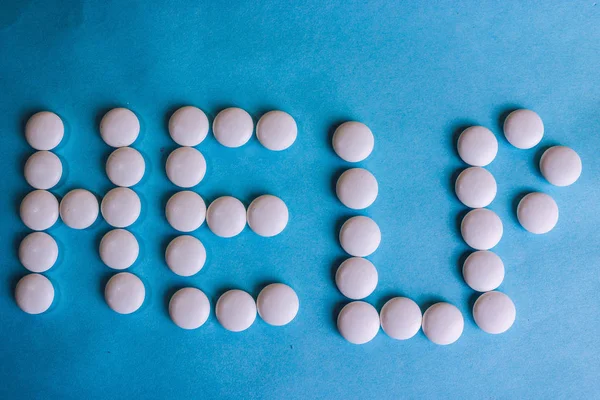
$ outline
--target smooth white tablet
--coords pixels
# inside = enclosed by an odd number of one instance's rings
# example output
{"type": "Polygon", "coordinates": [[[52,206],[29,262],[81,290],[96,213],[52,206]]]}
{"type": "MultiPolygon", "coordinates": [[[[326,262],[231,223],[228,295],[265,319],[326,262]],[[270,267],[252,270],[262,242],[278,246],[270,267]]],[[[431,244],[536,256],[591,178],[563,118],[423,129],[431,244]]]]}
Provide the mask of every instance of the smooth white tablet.
{"type": "Polygon", "coordinates": [[[30,117],[25,126],[25,136],[27,141],[30,146],[37,150],[50,150],[56,147],[61,141],[64,135],[64,125],[59,116],[51,112],[45,111],[37,113],[30,117]]]}
{"type": "Polygon", "coordinates": [[[100,123],[100,133],[102,138],[109,146],[118,147],[130,146],[138,137],[140,130],[140,124],[136,115],[128,109],[124,108],[115,108],[106,113],[103,117],[100,123]]]}
{"type": "Polygon", "coordinates": [[[75,189],[66,194],[61,201],[60,206],[60,215],[63,222],[68,226],[74,229],[84,229],[92,225],[97,219],[99,210],[98,201],[95,195],[89,191],[84,189],[75,189]]]}
{"type": "Polygon", "coordinates": [[[206,260],[206,251],[201,241],[194,237],[189,235],[183,235],[177,237],[171,241],[167,247],[165,254],[165,259],[168,266],[175,274],[186,277],[194,275],[202,269],[206,260]]]}
{"type": "Polygon", "coordinates": [[[568,186],[577,181],[582,171],[582,163],[578,154],[570,148],[565,146],[553,146],[544,152],[540,160],[540,169],[543,176],[552,184],[558,186],[568,186]]]}
{"type": "Polygon", "coordinates": [[[58,247],[56,242],[49,234],[42,232],[33,232],[28,235],[21,241],[18,252],[19,260],[24,267],[30,271],[38,273],[46,271],[54,265],[58,257],[58,247]]]}
{"type": "Polygon", "coordinates": [[[470,167],[461,172],[458,177],[455,184],[455,191],[457,196],[462,203],[468,207],[473,208],[482,208],[488,206],[495,198],[497,191],[497,184],[492,174],[484,168],[478,167],[470,167]]]}
{"type": "Polygon", "coordinates": [[[379,316],[376,309],[371,305],[362,301],[356,301],[350,303],[343,307],[338,316],[337,321],[338,332],[349,342],[355,344],[363,344],[372,340],[378,334],[380,323],[379,316]]]}
{"type": "Polygon", "coordinates": [[[287,205],[279,198],[272,195],[262,195],[252,201],[247,210],[247,220],[248,224],[253,231],[259,235],[265,237],[272,237],[282,232],[288,223],[289,215],[287,205]]]}
{"type": "Polygon", "coordinates": [[[507,331],[514,323],[516,316],[516,309],[514,303],[506,294],[495,291],[485,293],[478,298],[475,303],[473,309],[473,316],[476,323],[483,331],[492,334],[499,334],[507,331]]]}
{"type": "Polygon", "coordinates": [[[376,200],[378,193],[378,182],[372,173],[362,168],[352,168],[344,172],[338,179],[336,186],[336,194],[340,201],[347,207],[353,209],[363,209],[368,207],[376,200]]]}
{"type": "Polygon", "coordinates": [[[131,314],[140,308],[143,303],[145,296],[145,288],[143,283],[136,275],[126,272],[121,272],[111,277],[105,287],[105,299],[109,307],[116,312],[120,314],[131,314]]]}
{"type": "Polygon", "coordinates": [[[520,149],[529,149],[537,145],[542,139],[544,132],[544,126],[542,121],[538,114],[533,111],[525,109],[520,109],[510,113],[507,117],[504,123],[504,133],[508,141],[514,146],[520,149]]]}
{"type": "Polygon", "coordinates": [[[240,200],[230,196],[224,196],[218,198],[211,203],[208,208],[206,214],[206,221],[211,231],[217,236],[227,238],[233,237],[242,232],[246,224],[246,209],[240,200]]]}
{"type": "Polygon", "coordinates": [[[263,115],[258,121],[256,129],[257,137],[260,143],[269,150],[278,151],[284,150],[290,147],[296,139],[297,135],[297,125],[293,117],[287,113],[282,111],[270,111],[263,115]]]}
{"type": "Polygon", "coordinates": [[[242,146],[250,140],[254,129],[252,117],[243,109],[233,107],[225,109],[218,113],[213,122],[213,134],[218,142],[227,147],[234,148],[242,146]]]}
{"type": "Polygon", "coordinates": [[[262,319],[267,323],[274,326],[282,326],[291,322],[297,314],[299,309],[299,300],[297,294],[290,286],[280,283],[275,283],[266,286],[259,294],[257,298],[257,306],[258,312],[262,319]]]}
{"type": "Polygon", "coordinates": [[[503,226],[502,222],[496,213],[488,209],[483,208],[480,208],[469,211],[463,219],[461,225],[461,233],[463,238],[468,245],[477,250],[487,250],[492,248],[498,244],[503,234],[503,226]]]}
{"type": "Polygon", "coordinates": [[[143,156],[136,150],[130,147],[121,147],[112,152],[106,163],[106,172],[110,181],[117,186],[126,187],[132,186],[140,182],[144,175],[145,169],[145,164],[143,156]]]}
{"type": "Polygon", "coordinates": [[[181,328],[190,330],[200,328],[207,320],[210,313],[210,302],[206,295],[200,290],[196,288],[189,287],[178,290],[172,297],[169,304],[169,315],[174,323],[181,328]]]}
{"type": "Polygon", "coordinates": [[[167,159],[165,168],[167,176],[172,183],[183,188],[190,188],[201,182],[205,175],[207,167],[204,156],[197,150],[191,147],[180,147],[171,152],[167,159]]]}
{"type": "Polygon", "coordinates": [[[362,299],[370,295],[376,288],[378,281],[378,272],[374,265],[368,260],[358,257],[353,257],[342,262],[336,272],[335,281],[340,292],[345,296],[351,299],[356,300],[362,299]]]}
{"type": "Polygon", "coordinates": [[[358,162],[367,158],[372,152],[374,145],[374,137],[371,131],[365,124],[359,122],[352,121],[341,124],[335,131],[332,140],[334,150],[339,157],[348,162],[358,162]]]}
{"type": "Polygon", "coordinates": [[[171,138],[180,146],[195,146],[201,143],[207,136],[209,128],[209,122],[205,113],[199,108],[191,106],[187,106],[180,108],[170,117],[168,127],[171,138]]]}
{"type": "Polygon", "coordinates": [[[19,280],[15,289],[15,299],[18,306],[25,312],[29,314],[39,314],[45,312],[52,304],[54,297],[54,289],[52,284],[45,276],[38,274],[28,274],[19,280]]]}
{"type": "Polygon", "coordinates": [[[476,251],[468,256],[463,265],[462,271],[465,282],[474,290],[481,292],[486,292],[496,289],[503,281],[505,274],[504,264],[498,255],[490,251],[476,251]]]}
{"type": "Polygon", "coordinates": [[[380,312],[381,327],[387,335],[394,339],[400,340],[404,340],[414,337],[421,327],[422,315],[420,308],[413,300],[405,297],[395,297],[385,303],[380,312]]]}
{"type": "Polygon", "coordinates": [[[108,267],[118,270],[123,270],[129,268],[136,260],[139,254],[139,245],[134,235],[129,231],[122,229],[114,229],[105,234],[101,240],[99,247],[99,253],[102,260],[108,267]]]}
{"type": "Polygon", "coordinates": [[[182,191],[171,196],[167,203],[165,212],[167,221],[175,229],[182,232],[190,232],[199,228],[205,220],[206,210],[206,206],[201,196],[194,192],[190,191],[182,191]]]}
{"type": "Polygon", "coordinates": [[[33,230],[40,231],[48,229],[57,221],[59,214],[59,205],[58,201],[54,195],[47,191],[43,190],[34,190],[26,195],[23,199],[20,205],[20,215],[21,219],[26,226],[33,230]]]}
{"type": "Polygon", "coordinates": [[[103,217],[108,224],[117,228],[123,228],[132,225],[138,218],[141,212],[141,202],[139,196],[131,189],[123,187],[118,187],[110,190],[104,197],[101,204],[101,212],[103,217]]]}
{"type": "Polygon", "coordinates": [[[538,192],[534,192],[526,195],[519,203],[517,210],[517,216],[520,223],[527,231],[536,234],[543,234],[552,230],[558,222],[559,214],[558,206],[552,197],[544,193],[538,192]]]}
{"type": "Polygon", "coordinates": [[[246,330],[252,325],[256,318],[257,310],[255,302],[251,295],[241,290],[229,290],[222,295],[218,300],[215,309],[216,316],[220,324],[226,329],[233,332],[238,332],[246,330]]]}
{"type": "Polygon", "coordinates": [[[55,186],[59,182],[62,175],[62,164],[59,158],[54,153],[47,151],[38,151],[30,156],[27,161],[24,168],[24,177],[28,184],[37,189],[49,189],[55,186]]]}
{"type": "Polygon", "coordinates": [[[370,218],[363,216],[355,216],[347,220],[340,229],[339,239],[342,247],[348,254],[358,257],[365,257],[373,253],[378,247],[381,241],[381,232],[377,224],[370,218]]]}
{"type": "Polygon", "coordinates": [[[459,309],[453,305],[445,302],[441,302],[433,305],[427,309],[423,315],[422,327],[424,333],[431,342],[440,345],[446,345],[451,344],[458,340],[462,334],[464,327],[464,319],[459,309]]]}
{"type": "Polygon", "coordinates": [[[494,134],[488,129],[482,126],[473,126],[464,130],[459,137],[457,144],[457,148],[460,158],[469,165],[482,167],[491,163],[496,157],[498,149],[498,143],[494,134]]]}

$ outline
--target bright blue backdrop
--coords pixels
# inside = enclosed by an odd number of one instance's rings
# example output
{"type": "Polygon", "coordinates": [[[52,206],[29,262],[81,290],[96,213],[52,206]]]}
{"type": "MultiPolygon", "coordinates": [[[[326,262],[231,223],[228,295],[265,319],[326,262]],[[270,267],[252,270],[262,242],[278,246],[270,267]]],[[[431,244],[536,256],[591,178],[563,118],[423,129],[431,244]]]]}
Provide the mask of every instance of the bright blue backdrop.
{"type": "Polygon", "coordinates": [[[598,243],[600,114],[600,7],[595,1],[479,2],[303,1],[294,6],[286,2],[186,1],[31,1],[4,1],[0,6],[0,117],[2,188],[0,199],[0,399],[226,398],[250,399],[547,398],[599,398],[600,250],[598,243]],[[62,182],[51,191],[60,197],[72,188],[85,187],[100,197],[112,187],[103,170],[110,148],[100,140],[97,123],[106,110],[115,106],[130,107],[141,119],[142,131],[134,145],[146,158],[146,176],[135,188],[142,200],[143,214],[131,229],[140,241],[141,255],[131,271],[143,279],[148,293],[142,309],[127,317],[112,312],[103,301],[103,285],[113,272],[100,261],[96,247],[109,226],[101,220],[85,231],[74,231],[59,222],[50,231],[60,245],[60,262],[46,274],[57,288],[52,310],[40,316],[24,315],[13,302],[14,283],[27,272],[17,260],[18,241],[28,232],[16,213],[21,199],[30,189],[22,177],[22,166],[32,151],[23,138],[24,122],[33,112],[48,109],[60,114],[66,125],[66,137],[56,151],[66,168],[62,182]],[[193,278],[178,278],[165,266],[163,252],[176,233],[163,218],[166,199],[177,190],[163,173],[166,156],[174,147],[165,126],[174,108],[190,104],[201,107],[212,119],[221,108],[234,105],[247,109],[256,120],[266,110],[283,109],[297,118],[299,138],[289,150],[277,154],[264,149],[255,138],[241,149],[224,149],[211,136],[197,148],[207,157],[208,173],[196,190],[208,201],[228,193],[248,203],[258,194],[272,193],[283,198],[290,208],[290,223],[282,235],[262,239],[248,229],[230,241],[214,237],[204,224],[196,233],[208,250],[207,266],[193,278]],[[338,203],[333,188],[336,176],[349,165],[335,156],[329,144],[333,127],[349,118],[366,122],[376,135],[374,154],[358,165],[370,169],[380,181],[380,195],[366,212],[380,224],[384,241],[371,259],[378,268],[381,283],[367,300],[378,308],[393,295],[410,296],[424,308],[439,299],[455,303],[465,315],[465,332],[457,343],[444,347],[434,345],[421,333],[407,342],[393,341],[382,332],[366,346],[349,345],[337,332],[334,319],[345,301],[332,280],[335,268],[345,256],[336,239],[341,220],[355,214],[338,203]],[[498,181],[498,195],[491,207],[504,220],[504,237],[496,249],[506,264],[506,278],[501,287],[516,303],[517,319],[511,331],[494,337],[475,326],[469,309],[477,295],[461,280],[460,263],[468,252],[457,228],[465,209],[453,194],[453,178],[463,166],[453,146],[460,129],[472,124],[486,125],[499,137],[499,155],[489,168],[498,181]],[[167,302],[174,290],[189,285],[204,289],[213,304],[224,290],[237,287],[256,295],[266,283],[282,280],[296,289],[302,304],[295,322],[279,329],[258,321],[244,333],[227,333],[212,316],[202,329],[184,332],[168,319],[167,302]],[[518,196],[535,189],[552,194],[560,208],[560,222],[551,233],[536,237],[519,227],[514,212],[518,196]],[[583,175],[572,187],[556,188],[544,181],[535,165],[543,149],[556,143],[573,147],[583,159],[583,175]],[[542,116],[547,131],[541,144],[527,152],[511,147],[502,136],[501,121],[508,111],[520,107],[532,108],[542,116]]]}

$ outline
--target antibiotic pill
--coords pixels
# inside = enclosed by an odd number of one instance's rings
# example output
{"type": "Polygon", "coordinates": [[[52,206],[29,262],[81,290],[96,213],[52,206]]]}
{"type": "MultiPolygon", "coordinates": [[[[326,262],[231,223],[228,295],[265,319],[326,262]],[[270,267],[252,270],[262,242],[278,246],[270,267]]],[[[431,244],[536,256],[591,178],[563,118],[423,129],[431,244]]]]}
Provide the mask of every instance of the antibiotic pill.
{"type": "Polygon", "coordinates": [[[526,195],[519,203],[517,209],[517,216],[520,223],[527,231],[536,234],[543,234],[552,230],[558,222],[559,212],[557,204],[552,197],[544,193],[538,192],[534,192],[526,195]]]}
{"type": "Polygon", "coordinates": [[[204,156],[197,150],[191,147],[181,147],[171,152],[167,159],[165,168],[167,176],[171,182],[177,186],[184,188],[190,188],[201,182],[205,175],[207,167],[204,156]]]}
{"type": "Polygon", "coordinates": [[[344,261],[337,270],[335,277],[336,284],[340,292],[345,296],[351,299],[356,300],[362,299],[370,295],[376,288],[378,281],[378,272],[374,265],[369,261],[363,258],[358,257],[354,257],[344,261]]]}
{"type": "Polygon", "coordinates": [[[108,224],[117,228],[123,228],[132,225],[138,218],[141,212],[141,202],[139,196],[131,189],[123,187],[118,187],[110,190],[104,197],[101,204],[101,212],[103,217],[108,224]]]}
{"type": "Polygon", "coordinates": [[[51,282],[45,276],[33,273],[35,274],[29,274],[20,279],[15,288],[15,300],[20,309],[29,314],[39,314],[45,312],[51,305],[54,299],[54,288],[51,282]]]}
{"type": "Polygon", "coordinates": [[[26,226],[33,230],[40,231],[48,229],[57,221],[59,214],[59,204],[57,199],[50,192],[43,190],[34,190],[26,195],[23,199],[20,205],[20,215],[21,219],[26,226]]]}
{"type": "Polygon", "coordinates": [[[480,167],[470,167],[461,172],[456,181],[455,186],[455,192],[460,201],[466,206],[472,208],[482,208],[488,206],[495,198],[497,191],[497,184],[492,174],[485,169],[480,167]]]}
{"type": "Polygon", "coordinates": [[[49,234],[42,232],[33,232],[26,236],[19,245],[18,256],[21,263],[26,269],[32,272],[38,273],[46,271],[52,267],[57,260],[59,250],[56,242],[49,234]]]}
{"type": "Polygon", "coordinates": [[[215,309],[216,316],[220,324],[226,329],[233,332],[238,332],[246,330],[252,325],[256,318],[257,311],[255,302],[251,295],[241,290],[229,290],[219,297],[215,309]]]}
{"type": "Polygon", "coordinates": [[[206,206],[201,196],[194,192],[190,191],[182,191],[171,196],[167,203],[165,212],[167,221],[175,229],[182,232],[190,232],[199,228],[205,220],[206,212],[206,206]]]}
{"type": "Polygon", "coordinates": [[[499,334],[507,331],[514,323],[516,316],[516,309],[514,303],[506,294],[496,291],[492,291],[482,294],[476,301],[473,308],[473,316],[476,323],[483,331],[492,334],[499,334]]]}
{"type": "Polygon", "coordinates": [[[172,296],[169,305],[169,315],[174,323],[181,328],[189,330],[198,328],[206,322],[210,313],[210,303],[208,297],[200,290],[192,287],[188,287],[179,290],[172,296]]]}
{"type": "Polygon", "coordinates": [[[359,210],[369,207],[376,200],[378,193],[378,183],[373,174],[366,170],[361,168],[352,168],[344,172],[339,178],[336,185],[336,193],[339,199],[346,207],[359,210]]]}
{"type": "Polygon", "coordinates": [[[529,149],[537,145],[542,139],[544,132],[544,126],[542,121],[538,114],[533,111],[525,109],[520,109],[510,113],[507,117],[504,123],[504,133],[508,141],[514,146],[520,149],[529,149]]]}
{"type": "Polygon", "coordinates": [[[59,116],[51,112],[45,111],[37,113],[30,117],[25,126],[25,136],[27,141],[30,146],[37,150],[50,150],[56,147],[61,141],[64,135],[64,125],[59,116]]]}
{"type": "Polygon", "coordinates": [[[289,215],[287,205],[279,198],[272,195],[262,195],[252,201],[247,210],[247,220],[248,224],[253,231],[259,235],[265,237],[271,237],[277,235],[282,232],[288,223],[289,215]]]}
{"type": "Polygon", "coordinates": [[[482,126],[473,126],[464,130],[458,138],[457,148],[460,158],[466,163],[473,166],[483,167],[491,163],[496,157],[498,149],[498,143],[494,134],[488,129],[482,126]]]}
{"type": "Polygon", "coordinates": [[[246,224],[246,209],[240,200],[230,196],[224,196],[218,198],[211,203],[208,208],[206,214],[206,220],[209,227],[212,232],[219,237],[228,238],[233,237],[242,232],[246,224]]]}
{"type": "Polygon", "coordinates": [[[299,309],[299,300],[297,294],[290,286],[280,283],[275,283],[266,286],[259,294],[257,298],[257,306],[258,312],[262,319],[267,323],[274,326],[282,326],[291,322],[297,314],[299,309]]]}
{"type": "Polygon", "coordinates": [[[338,316],[337,321],[338,332],[349,342],[353,344],[363,344],[372,340],[378,334],[380,323],[379,316],[376,309],[371,305],[362,301],[356,301],[350,303],[343,307],[338,316]]]}
{"type": "Polygon", "coordinates": [[[225,109],[218,113],[213,122],[213,133],[217,141],[224,146],[232,148],[240,147],[249,141],[252,135],[254,127],[252,117],[243,109],[233,107],[225,109]]]}
{"type": "Polygon", "coordinates": [[[374,137],[372,131],[364,124],[359,122],[352,121],[341,124],[335,131],[332,140],[333,149],[339,157],[348,162],[358,162],[367,158],[372,152],[374,145],[374,137]]]}
{"type": "Polygon", "coordinates": [[[409,339],[416,335],[421,327],[422,317],[421,311],[418,305],[411,299],[404,297],[395,297],[385,303],[381,310],[380,314],[381,326],[385,333],[392,338],[398,340],[404,340],[409,339]]]}
{"type": "Polygon", "coordinates": [[[568,186],[577,181],[582,171],[582,163],[578,154],[570,148],[565,146],[554,146],[545,151],[542,156],[540,162],[540,169],[543,176],[552,184],[556,186],[568,186]]]}
{"type": "Polygon", "coordinates": [[[505,272],[504,264],[498,255],[490,251],[476,251],[468,256],[463,265],[462,272],[466,283],[474,290],[481,292],[486,292],[496,289],[502,282],[504,278],[505,272]]]}
{"type": "Polygon", "coordinates": [[[143,156],[136,150],[130,147],[122,147],[113,151],[106,162],[106,172],[110,181],[117,186],[126,187],[132,186],[140,182],[144,175],[145,169],[145,164],[143,156]]]}
{"type": "Polygon", "coordinates": [[[365,257],[373,253],[378,247],[381,241],[381,233],[377,224],[370,218],[363,216],[355,216],[346,221],[341,228],[339,236],[339,240],[342,247],[346,252],[352,256],[359,257],[365,257]]]}
{"type": "Polygon", "coordinates": [[[165,254],[165,259],[168,266],[176,275],[187,277],[195,274],[203,268],[206,260],[206,253],[205,248],[201,242],[195,237],[187,235],[183,235],[177,237],[171,241],[167,247],[165,254]]]}
{"type": "Polygon", "coordinates": [[[60,215],[63,222],[72,229],[84,229],[92,225],[97,219],[99,211],[98,201],[95,195],[87,190],[81,189],[75,189],[66,194],[61,201],[60,206],[60,215]]]}
{"type": "Polygon", "coordinates": [[[100,257],[104,264],[113,269],[122,270],[129,268],[136,260],[139,254],[139,245],[134,235],[129,231],[122,229],[114,229],[105,234],[101,240],[99,247],[99,251],[100,257]]]}
{"type": "Polygon", "coordinates": [[[270,111],[263,115],[259,120],[256,128],[257,138],[262,145],[269,150],[278,151],[284,150],[290,147],[296,139],[297,135],[297,124],[292,116],[282,111],[270,111]]]}
{"type": "Polygon", "coordinates": [[[447,345],[456,342],[462,334],[464,326],[464,319],[459,309],[453,305],[445,302],[441,302],[433,305],[426,310],[423,316],[422,327],[425,334],[429,340],[438,345],[447,345]]]}
{"type": "Polygon", "coordinates": [[[477,250],[487,250],[492,248],[498,244],[503,234],[503,224],[497,214],[490,210],[483,208],[479,208],[470,211],[463,219],[461,225],[461,233],[463,238],[468,245],[477,250]]]}
{"type": "Polygon", "coordinates": [[[113,147],[119,147],[130,146],[137,138],[140,131],[140,124],[136,115],[128,109],[124,108],[114,108],[106,113],[103,117],[100,123],[100,134],[105,143],[113,147]]]}
{"type": "Polygon", "coordinates": [[[54,153],[47,151],[38,151],[29,157],[24,168],[24,177],[28,184],[37,189],[42,189],[46,190],[52,188],[60,181],[62,174],[62,164],[59,158],[54,153]]]}
{"type": "Polygon", "coordinates": [[[114,311],[120,314],[131,314],[140,308],[143,303],[145,296],[145,288],[143,283],[137,276],[127,272],[121,272],[111,277],[105,287],[105,300],[109,307],[114,311]]]}
{"type": "Polygon", "coordinates": [[[209,122],[205,113],[199,108],[191,106],[187,106],[180,108],[170,117],[168,127],[171,138],[180,146],[195,146],[201,143],[207,136],[209,128],[209,122]]]}

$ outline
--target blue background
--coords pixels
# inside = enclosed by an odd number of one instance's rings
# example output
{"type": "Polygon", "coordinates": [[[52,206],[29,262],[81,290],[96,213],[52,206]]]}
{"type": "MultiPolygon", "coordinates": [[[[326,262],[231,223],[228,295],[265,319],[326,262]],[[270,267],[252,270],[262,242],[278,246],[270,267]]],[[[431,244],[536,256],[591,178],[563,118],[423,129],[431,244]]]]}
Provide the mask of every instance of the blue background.
{"type": "Polygon", "coordinates": [[[304,1],[293,6],[284,2],[188,1],[3,1],[0,6],[0,116],[2,187],[0,199],[0,399],[239,398],[264,399],[531,398],[599,398],[600,250],[598,246],[600,111],[600,7],[595,1],[479,2],[304,1]],[[32,150],[24,140],[23,125],[32,112],[49,109],[62,116],[67,135],[56,151],[66,168],[62,182],[51,191],[60,197],[73,188],[85,187],[100,197],[112,187],[103,169],[110,150],[97,133],[100,116],[114,106],[129,107],[139,116],[143,130],[134,145],[146,158],[146,176],[135,188],[142,200],[143,214],[131,229],[140,241],[141,254],[131,271],[143,279],[148,293],[142,309],[130,316],[117,315],[106,306],[102,292],[112,272],[98,257],[97,246],[108,225],[100,220],[84,231],[71,230],[59,222],[49,231],[60,244],[60,262],[46,274],[56,287],[56,299],[48,313],[33,317],[20,311],[13,300],[14,285],[26,272],[17,260],[17,244],[28,232],[18,217],[18,204],[29,189],[21,170],[32,150]],[[225,106],[240,106],[257,118],[268,109],[283,109],[297,118],[299,138],[289,150],[279,153],[266,151],[255,138],[239,149],[222,148],[211,135],[198,147],[207,158],[208,174],[196,189],[208,202],[227,193],[249,203],[257,194],[272,193],[284,199],[290,210],[290,223],[282,235],[262,239],[248,229],[230,241],[214,237],[204,224],[196,233],[208,250],[205,269],[192,278],[177,277],[164,265],[164,248],[176,234],[163,217],[166,199],[177,190],[165,176],[164,161],[174,146],[165,126],[175,108],[190,104],[204,109],[211,119],[225,106]],[[378,221],[384,240],[371,259],[378,268],[381,283],[367,300],[379,309],[390,296],[405,295],[415,299],[423,309],[440,299],[457,305],[465,316],[465,332],[456,344],[443,347],[429,342],[422,333],[405,342],[393,341],[382,332],[366,346],[350,345],[336,332],[335,317],[346,301],[334,286],[333,273],[345,256],[336,239],[342,220],[355,214],[338,203],[332,186],[340,172],[351,165],[336,157],[329,144],[333,128],[344,120],[359,120],[371,127],[377,140],[373,155],[359,165],[372,171],[380,183],[379,199],[363,213],[378,221]],[[492,336],[478,329],[469,311],[477,295],[461,280],[460,264],[469,251],[457,229],[465,209],[454,196],[453,179],[464,165],[455,152],[455,141],[462,128],[477,123],[492,128],[499,141],[499,155],[489,168],[498,181],[498,194],[491,207],[504,221],[504,237],[495,250],[506,263],[506,278],[500,289],[515,301],[517,321],[507,334],[492,336]],[[237,287],[256,295],[265,284],[276,280],[292,285],[301,299],[301,309],[294,323],[275,329],[259,319],[244,333],[225,332],[213,315],[201,329],[181,331],[169,319],[166,306],[173,291],[188,285],[203,289],[214,304],[223,291],[237,287]],[[520,228],[514,213],[519,196],[534,189],[553,195],[561,209],[559,223],[551,233],[536,237],[520,228]],[[555,144],[571,145],[583,159],[583,175],[574,186],[557,189],[541,178],[536,165],[543,149],[555,144]],[[502,136],[501,123],[507,112],[520,107],[532,108],[542,116],[547,131],[541,144],[527,152],[511,147],[502,136]]]}

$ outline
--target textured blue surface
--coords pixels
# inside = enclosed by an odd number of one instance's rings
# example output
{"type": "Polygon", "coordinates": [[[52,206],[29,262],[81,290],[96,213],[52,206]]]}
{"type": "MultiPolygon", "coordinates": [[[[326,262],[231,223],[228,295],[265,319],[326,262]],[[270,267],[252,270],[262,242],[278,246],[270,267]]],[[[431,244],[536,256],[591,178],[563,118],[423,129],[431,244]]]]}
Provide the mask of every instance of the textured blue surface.
{"type": "Polygon", "coordinates": [[[420,1],[410,5],[379,1],[306,1],[293,7],[277,1],[251,3],[215,1],[5,1],[0,4],[0,114],[2,189],[0,200],[0,399],[236,398],[263,399],[530,398],[599,398],[599,240],[600,53],[600,6],[591,1],[488,2],[420,1]],[[97,256],[98,240],[110,228],[101,220],[85,231],[72,231],[59,222],[50,231],[60,244],[60,262],[47,273],[58,293],[48,313],[32,317],[19,311],[12,294],[16,281],[26,273],[16,257],[18,242],[28,232],[17,215],[19,200],[30,190],[22,176],[23,163],[32,152],[23,138],[23,124],[33,112],[47,108],[60,114],[67,126],[66,138],[56,151],[66,167],[62,183],[51,191],[60,197],[73,188],[84,187],[100,197],[112,187],[103,170],[110,149],[98,136],[99,117],[112,106],[129,106],[141,119],[142,133],[134,145],[144,156],[148,165],[144,181],[135,187],[142,200],[143,214],[132,228],[141,245],[141,257],[131,270],[145,282],[148,296],[141,310],[130,316],[116,315],[103,302],[103,285],[112,273],[97,256]],[[232,240],[216,239],[205,225],[195,233],[208,248],[207,266],[193,278],[179,278],[169,271],[162,256],[166,245],[177,233],[164,221],[164,203],[176,190],[163,173],[166,156],[175,147],[165,128],[171,111],[187,104],[199,106],[212,117],[225,106],[241,106],[256,118],[274,107],[288,111],[298,120],[299,139],[288,151],[277,153],[263,149],[255,138],[241,149],[224,149],[211,136],[199,146],[208,161],[208,175],[196,189],[207,201],[228,193],[248,203],[256,194],[273,193],[287,201],[291,219],[283,235],[262,239],[248,229],[232,240]],[[338,202],[332,189],[335,177],[348,165],[335,156],[329,144],[333,126],[349,118],[366,122],[377,136],[374,154],[363,163],[380,181],[380,198],[365,212],[380,224],[384,241],[372,258],[380,273],[380,285],[367,300],[379,308],[391,296],[401,294],[415,299],[423,308],[439,299],[455,303],[465,315],[465,332],[457,343],[442,348],[429,342],[422,333],[406,342],[393,341],[381,332],[369,345],[350,345],[337,334],[334,317],[345,301],[335,288],[332,272],[345,255],[335,239],[341,220],[353,214],[338,202]],[[476,296],[462,280],[459,263],[469,251],[459,236],[458,223],[465,210],[453,195],[453,177],[463,166],[453,147],[458,131],[470,123],[491,127],[500,141],[499,155],[489,168],[498,181],[498,196],[491,206],[505,222],[505,235],[496,249],[508,270],[502,288],[516,303],[517,319],[511,331],[499,336],[486,335],[473,324],[470,308],[476,296]],[[282,281],[297,289],[302,305],[296,320],[285,328],[272,328],[259,320],[246,332],[235,334],[222,329],[212,314],[206,325],[194,332],[180,330],[169,320],[166,304],[175,289],[189,285],[203,289],[213,303],[226,288],[241,288],[256,295],[265,282],[282,281]],[[557,229],[544,236],[529,235],[517,223],[514,211],[519,194],[536,189],[553,195],[561,209],[557,229]],[[585,165],[579,182],[568,188],[551,187],[540,175],[535,164],[544,148],[558,143],[574,147],[585,165]],[[541,144],[530,151],[516,150],[504,140],[500,126],[503,115],[517,107],[532,108],[542,116],[547,132],[541,144]]]}

